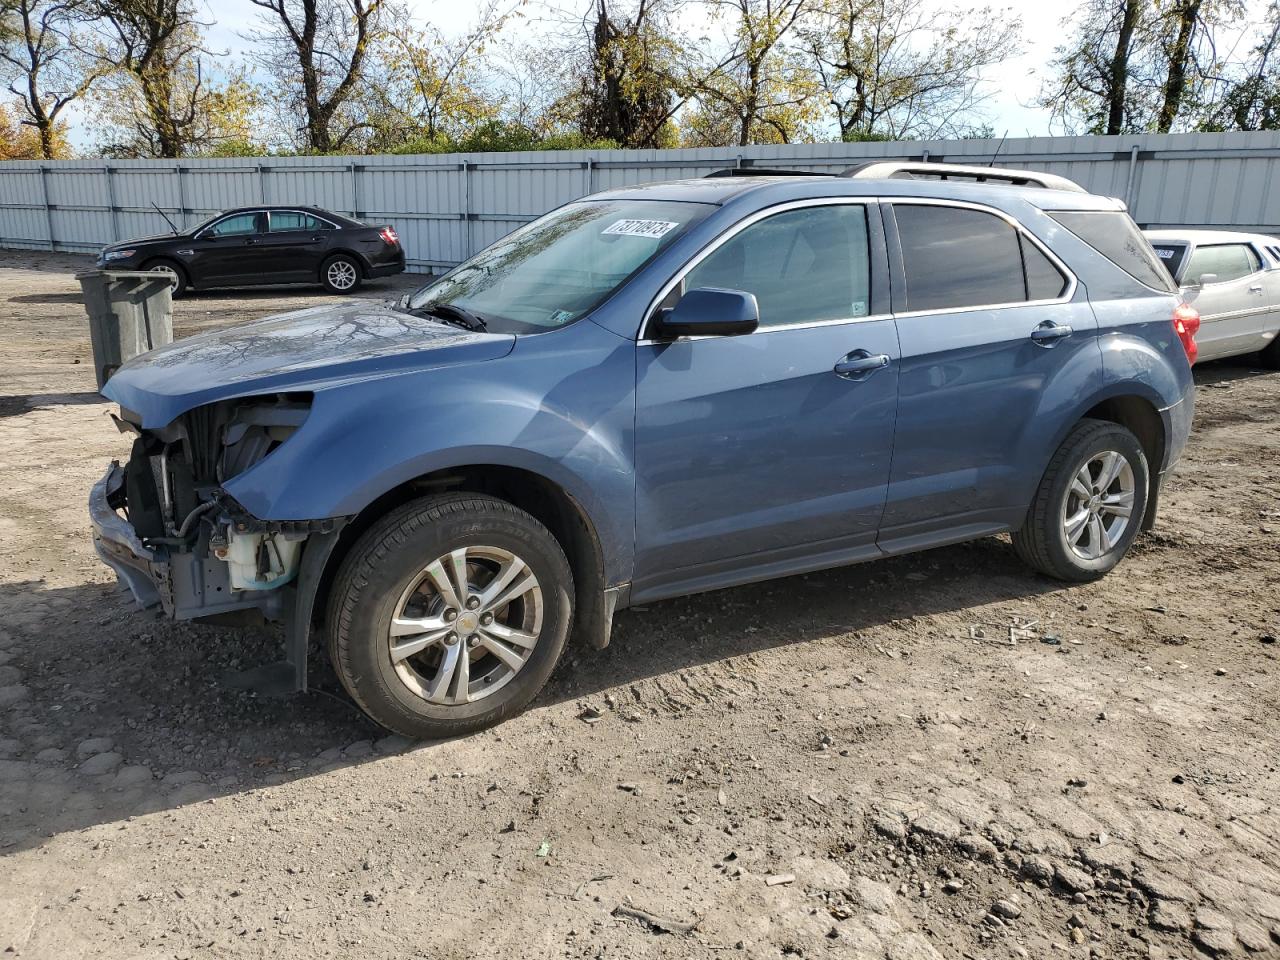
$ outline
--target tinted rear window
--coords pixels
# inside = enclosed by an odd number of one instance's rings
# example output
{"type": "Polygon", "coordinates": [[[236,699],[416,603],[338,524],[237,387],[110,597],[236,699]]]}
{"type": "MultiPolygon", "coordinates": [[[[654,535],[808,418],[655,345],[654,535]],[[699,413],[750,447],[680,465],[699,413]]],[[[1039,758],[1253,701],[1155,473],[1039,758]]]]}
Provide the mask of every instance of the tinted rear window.
{"type": "Polygon", "coordinates": [[[900,239],[906,283],[907,311],[961,308],[1019,302],[1027,300],[1018,235],[1008,223],[993,215],[972,209],[903,203],[893,205],[900,239]]]}
{"type": "Polygon", "coordinates": [[[1129,214],[1117,211],[1045,211],[1053,218],[1136,280],[1154,289],[1176,293],[1176,288],[1171,276],[1129,214]]]}

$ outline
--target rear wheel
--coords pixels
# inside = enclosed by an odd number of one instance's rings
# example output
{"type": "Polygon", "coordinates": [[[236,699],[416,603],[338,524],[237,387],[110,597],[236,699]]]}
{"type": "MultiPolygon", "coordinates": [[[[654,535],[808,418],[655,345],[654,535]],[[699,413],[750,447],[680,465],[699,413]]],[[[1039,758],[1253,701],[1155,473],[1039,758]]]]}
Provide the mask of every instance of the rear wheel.
{"type": "Polygon", "coordinates": [[[410,737],[434,739],[470,733],[509,718],[526,705],[545,684],[564,647],[572,617],[574,581],[559,543],[537,520],[503,500],[479,495],[451,494],[417,500],[393,512],[364,533],[342,565],[330,598],[328,622],[331,659],[342,684],[367,714],[384,727],[410,737]]]}
{"type": "Polygon", "coordinates": [[[163,260],[154,260],[147,263],[143,269],[149,272],[166,275],[170,281],[171,296],[175,298],[186,292],[187,284],[185,272],[181,266],[173,261],[163,260]]]}
{"type": "Polygon", "coordinates": [[[326,289],[335,294],[348,294],[359,288],[362,278],[361,265],[352,256],[340,254],[328,259],[321,268],[321,282],[326,289]]]}
{"type": "Polygon", "coordinates": [[[1066,581],[1084,582],[1097,579],[1109,572],[1124,556],[1136,536],[1146,509],[1149,477],[1147,460],[1140,444],[1130,431],[1115,423],[1090,419],[1082,421],[1071,431],[1050,462],[1022,528],[1013,535],[1014,549],[1027,564],[1048,575],[1066,581]]]}

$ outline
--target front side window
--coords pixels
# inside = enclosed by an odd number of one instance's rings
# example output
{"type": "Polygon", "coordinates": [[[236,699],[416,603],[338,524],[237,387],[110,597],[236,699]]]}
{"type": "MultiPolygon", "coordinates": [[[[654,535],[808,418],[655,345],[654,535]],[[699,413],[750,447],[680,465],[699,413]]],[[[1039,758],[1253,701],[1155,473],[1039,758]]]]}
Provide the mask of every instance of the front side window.
{"type": "Polygon", "coordinates": [[[221,237],[257,233],[257,213],[246,213],[226,218],[214,224],[210,231],[212,235],[221,237]]]}
{"type": "Polygon", "coordinates": [[[579,319],[606,299],[644,265],[716,208],[712,205],[692,202],[610,199],[570,203],[522,227],[408,298],[405,308],[429,312],[433,305],[454,306],[476,315],[494,332],[530,333],[558,328],[579,319]]]}
{"type": "MultiPolygon", "coordinates": [[[[935,205],[895,204],[893,209],[900,240],[906,285],[906,310],[911,311],[954,309],[1021,302],[1028,299],[1019,235],[1008,222],[992,214],[972,209],[935,205]]],[[[1050,262],[1036,267],[1038,291],[1043,288],[1044,266],[1056,270],[1050,262]]]]}
{"type": "Polygon", "coordinates": [[[1248,244],[1216,244],[1197,247],[1190,257],[1184,282],[1190,284],[1200,284],[1204,275],[1216,275],[1214,282],[1221,283],[1242,278],[1258,271],[1261,267],[1256,254],[1248,244]]]}
{"type": "Polygon", "coordinates": [[[683,290],[711,287],[751,292],[757,298],[761,328],[867,316],[870,302],[870,266],[866,207],[859,205],[843,204],[802,208],[779,213],[748,226],[724,243],[685,276],[683,290]]]}

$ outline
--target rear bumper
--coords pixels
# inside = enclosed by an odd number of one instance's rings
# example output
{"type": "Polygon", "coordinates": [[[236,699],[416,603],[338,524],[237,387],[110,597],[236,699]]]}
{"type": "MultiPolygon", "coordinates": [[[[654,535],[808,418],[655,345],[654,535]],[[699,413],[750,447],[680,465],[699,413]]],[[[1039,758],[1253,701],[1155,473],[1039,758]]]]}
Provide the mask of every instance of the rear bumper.
{"type": "Polygon", "coordinates": [[[390,276],[404,272],[406,265],[405,253],[401,247],[397,253],[386,258],[379,258],[369,264],[368,271],[369,279],[390,276]]]}

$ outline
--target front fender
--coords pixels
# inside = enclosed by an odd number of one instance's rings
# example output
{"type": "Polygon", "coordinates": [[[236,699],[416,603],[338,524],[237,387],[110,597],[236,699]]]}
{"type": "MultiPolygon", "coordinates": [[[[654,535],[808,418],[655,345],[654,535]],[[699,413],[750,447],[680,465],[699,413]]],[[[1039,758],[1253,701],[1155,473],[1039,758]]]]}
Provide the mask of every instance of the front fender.
{"type": "Polygon", "coordinates": [[[252,515],[264,520],[311,520],[354,515],[390,490],[427,473],[466,466],[495,465],[531,471],[558,485],[584,509],[597,532],[605,558],[608,583],[626,582],[630,577],[634,524],[634,475],[631,464],[634,419],[634,345],[586,321],[554,333],[521,338],[512,352],[499,360],[337,385],[317,392],[304,427],[268,457],[224,486],[252,515]]]}

